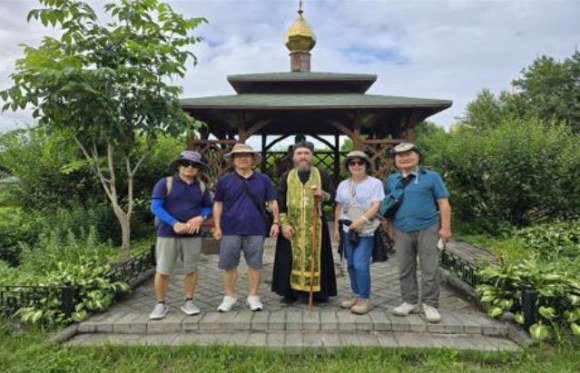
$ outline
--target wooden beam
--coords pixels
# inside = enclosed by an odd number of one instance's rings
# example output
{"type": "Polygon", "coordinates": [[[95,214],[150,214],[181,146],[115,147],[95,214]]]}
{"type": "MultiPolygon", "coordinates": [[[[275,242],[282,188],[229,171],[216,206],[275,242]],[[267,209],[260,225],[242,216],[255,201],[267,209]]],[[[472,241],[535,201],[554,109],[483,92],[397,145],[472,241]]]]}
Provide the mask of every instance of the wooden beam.
{"type": "Polygon", "coordinates": [[[407,139],[366,139],[368,140],[363,140],[363,144],[371,145],[380,144],[392,145],[407,141],[407,139]]]}
{"type": "Polygon", "coordinates": [[[340,122],[336,120],[332,119],[327,119],[328,123],[334,127],[345,135],[352,139],[354,142],[355,133],[346,126],[340,122]]]}
{"type": "Polygon", "coordinates": [[[254,124],[248,129],[244,131],[244,136],[243,138],[240,134],[240,142],[244,142],[250,137],[255,134],[264,127],[268,125],[271,122],[267,119],[264,119],[259,121],[254,124]]]}

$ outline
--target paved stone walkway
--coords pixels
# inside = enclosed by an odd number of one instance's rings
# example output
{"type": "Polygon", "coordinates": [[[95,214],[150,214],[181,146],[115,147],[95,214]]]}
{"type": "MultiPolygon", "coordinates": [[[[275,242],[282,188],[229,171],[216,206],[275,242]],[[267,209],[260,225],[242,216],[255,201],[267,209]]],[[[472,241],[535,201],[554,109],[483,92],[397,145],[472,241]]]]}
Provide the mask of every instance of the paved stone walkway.
{"type": "Polygon", "coordinates": [[[316,304],[313,311],[309,312],[307,303],[296,303],[289,306],[280,302],[280,297],[270,291],[274,252],[274,240],[267,240],[265,251],[263,277],[260,287],[261,298],[265,307],[264,311],[252,313],[245,304],[248,289],[245,262],[240,265],[238,283],[238,305],[229,313],[223,314],[215,312],[222,299],[222,287],[221,274],[217,269],[217,255],[202,256],[199,281],[195,301],[203,312],[197,316],[186,316],[178,309],[183,302],[182,277],[179,270],[170,282],[167,300],[170,311],[164,320],[150,321],[148,315],[155,303],[152,279],[147,282],[103,314],[95,315],[79,325],[79,334],[68,343],[72,345],[101,343],[177,345],[182,344],[232,344],[291,349],[306,347],[332,348],[345,345],[368,346],[442,347],[489,350],[515,350],[518,346],[506,338],[508,330],[505,324],[490,319],[478,309],[443,285],[439,304],[443,319],[439,324],[429,324],[418,314],[402,317],[392,316],[392,308],[401,303],[396,260],[393,256],[387,263],[372,264],[372,298],[375,308],[367,315],[357,316],[339,307],[340,300],[350,293],[348,276],[335,253],[336,268],[339,295],[326,304],[316,304]]]}

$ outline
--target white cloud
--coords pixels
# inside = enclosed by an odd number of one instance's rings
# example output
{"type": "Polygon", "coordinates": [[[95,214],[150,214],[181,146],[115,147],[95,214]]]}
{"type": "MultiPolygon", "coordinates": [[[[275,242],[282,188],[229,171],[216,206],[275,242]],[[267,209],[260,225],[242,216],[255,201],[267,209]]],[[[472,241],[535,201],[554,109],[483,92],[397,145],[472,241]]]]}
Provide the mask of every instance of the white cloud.
{"type": "MultiPolygon", "coordinates": [[[[379,79],[368,93],[450,99],[455,102],[452,108],[431,118],[446,128],[462,113],[467,103],[484,87],[496,91],[509,88],[510,81],[518,76],[520,70],[543,53],[561,59],[571,55],[577,47],[580,34],[580,1],[534,0],[494,1],[472,0],[413,0],[401,1],[331,0],[311,1],[305,2],[305,17],[318,36],[318,43],[313,52],[313,70],[378,74],[379,79]]],[[[290,70],[288,53],[282,42],[283,34],[295,18],[297,1],[290,0],[192,1],[171,1],[175,9],[188,16],[204,16],[211,24],[202,26],[198,32],[208,41],[193,48],[200,61],[195,69],[191,68],[183,82],[184,96],[193,97],[233,93],[226,79],[228,74],[290,70]]],[[[18,43],[37,44],[45,31],[40,27],[26,24],[26,14],[36,1],[0,1],[0,89],[7,88],[14,61],[20,54],[18,43]]],[[[0,131],[16,119],[26,123],[27,115],[0,113],[0,131]]],[[[94,5],[105,1],[89,1],[94,5]]]]}

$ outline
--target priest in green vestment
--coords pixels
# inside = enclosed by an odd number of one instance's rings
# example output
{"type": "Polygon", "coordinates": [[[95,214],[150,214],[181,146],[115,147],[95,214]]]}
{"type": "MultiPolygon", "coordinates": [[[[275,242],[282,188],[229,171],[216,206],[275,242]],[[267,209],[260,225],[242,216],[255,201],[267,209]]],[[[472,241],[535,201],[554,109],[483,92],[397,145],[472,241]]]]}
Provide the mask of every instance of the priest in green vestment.
{"type": "Polygon", "coordinates": [[[335,190],[330,178],[324,170],[320,170],[312,165],[312,159],[314,147],[312,143],[306,142],[301,142],[294,145],[292,153],[294,168],[283,174],[279,184],[280,221],[282,234],[278,236],[274,264],[272,283],[272,291],[284,297],[283,301],[290,303],[300,298],[306,301],[312,286],[315,301],[322,302],[327,301],[329,297],[337,295],[336,282],[330,237],[327,220],[322,211],[321,204],[333,202],[335,190]],[[320,203],[315,213],[315,195],[320,203]],[[314,219],[319,219],[316,225],[314,219]]]}

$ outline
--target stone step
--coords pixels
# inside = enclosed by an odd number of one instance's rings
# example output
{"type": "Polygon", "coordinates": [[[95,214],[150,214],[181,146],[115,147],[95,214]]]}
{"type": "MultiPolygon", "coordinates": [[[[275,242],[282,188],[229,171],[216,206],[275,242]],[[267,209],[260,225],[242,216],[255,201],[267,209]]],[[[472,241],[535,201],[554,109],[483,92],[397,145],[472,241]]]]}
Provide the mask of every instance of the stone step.
{"type": "Polygon", "coordinates": [[[220,345],[252,347],[262,347],[289,352],[297,352],[307,349],[313,349],[318,352],[332,352],[339,347],[378,347],[401,348],[448,348],[468,350],[497,351],[518,351],[522,348],[508,339],[496,336],[460,334],[421,333],[397,332],[376,332],[340,333],[310,331],[294,332],[290,331],[268,332],[256,332],[244,331],[232,333],[178,333],[156,334],[119,334],[113,333],[79,334],[66,343],[71,346],[80,346],[105,344],[120,345],[143,345],[166,346],[195,345],[201,346],[220,345]]]}
{"type": "Polygon", "coordinates": [[[163,320],[149,320],[147,313],[118,313],[98,315],[80,324],[78,329],[80,333],[150,334],[188,333],[193,332],[212,334],[239,332],[269,332],[278,331],[299,332],[306,331],[350,334],[361,332],[401,332],[501,336],[508,336],[508,325],[491,319],[481,313],[453,312],[442,312],[442,322],[436,324],[428,323],[421,315],[415,314],[404,317],[398,317],[382,309],[375,309],[366,315],[358,316],[347,310],[315,310],[311,312],[306,310],[289,310],[253,312],[246,310],[233,311],[228,313],[209,312],[194,316],[187,316],[177,309],[173,308],[163,320]]]}

